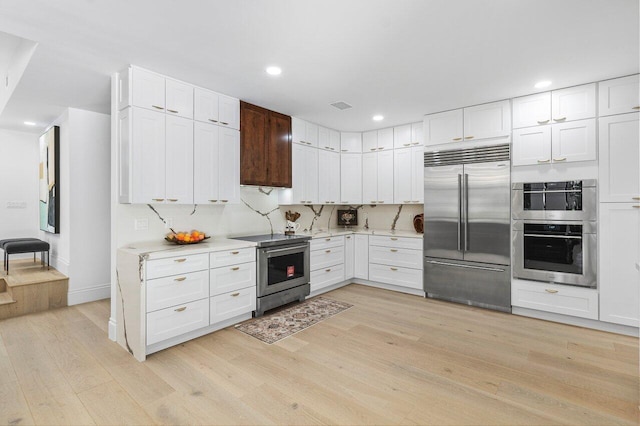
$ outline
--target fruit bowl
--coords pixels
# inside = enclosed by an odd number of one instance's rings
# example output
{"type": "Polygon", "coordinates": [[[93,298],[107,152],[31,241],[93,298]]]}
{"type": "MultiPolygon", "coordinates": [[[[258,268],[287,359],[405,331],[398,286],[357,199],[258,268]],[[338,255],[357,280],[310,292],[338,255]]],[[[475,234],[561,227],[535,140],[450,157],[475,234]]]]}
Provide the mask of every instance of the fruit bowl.
{"type": "Polygon", "coordinates": [[[202,232],[195,230],[190,232],[171,232],[165,236],[165,240],[171,243],[178,244],[178,245],[197,244],[211,237],[202,232]]]}

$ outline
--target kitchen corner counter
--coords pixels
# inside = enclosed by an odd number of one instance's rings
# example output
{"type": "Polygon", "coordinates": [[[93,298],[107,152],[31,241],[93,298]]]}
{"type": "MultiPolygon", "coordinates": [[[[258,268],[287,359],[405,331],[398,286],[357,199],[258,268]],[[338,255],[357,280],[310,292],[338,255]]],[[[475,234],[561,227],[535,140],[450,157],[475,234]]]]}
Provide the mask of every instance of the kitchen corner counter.
{"type": "Polygon", "coordinates": [[[313,238],[319,238],[355,234],[368,235],[391,236],[411,238],[423,238],[423,234],[412,231],[403,231],[401,230],[397,231],[373,229],[357,229],[334,229],[327,231],[301,232],[296,233],[299,235],[311,236],[313,238]]]}
{"type": "Polygon", "coordinates": [[[120,248],[122,252],[142,257],[146,259],[160,259],[174,256],[205,253],[216,251],[237,249],[255,247],[256,243],[252,242],[223,238],[211,239],[205,242],[195,244],[179,245],[163,241],[161,242],[151,241],[129,244],[120,248]]]}

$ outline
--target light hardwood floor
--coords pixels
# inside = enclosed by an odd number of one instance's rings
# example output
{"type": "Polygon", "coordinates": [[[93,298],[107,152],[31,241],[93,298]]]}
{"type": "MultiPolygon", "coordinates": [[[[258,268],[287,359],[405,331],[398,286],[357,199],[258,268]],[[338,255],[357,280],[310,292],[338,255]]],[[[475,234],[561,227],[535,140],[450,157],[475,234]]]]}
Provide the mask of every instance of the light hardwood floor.
{"type": "Polygon", "coordinates": [[[271,346],[230,328],[152,355],[142,364],[106,337],[110,301],[101,301],[0,321],[0,422],[6,424],[436,424],[593,424],[638,424],[638,339],[446,303],[353,284],[325,295],[353,304],[352,308],[271,346]]]}

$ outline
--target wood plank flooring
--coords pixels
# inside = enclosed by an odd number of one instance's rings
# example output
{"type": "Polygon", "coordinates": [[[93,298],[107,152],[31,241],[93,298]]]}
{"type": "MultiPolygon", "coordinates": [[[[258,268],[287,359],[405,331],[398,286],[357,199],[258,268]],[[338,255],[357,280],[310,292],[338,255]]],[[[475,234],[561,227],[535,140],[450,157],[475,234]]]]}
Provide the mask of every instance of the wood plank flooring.
{"type": "Polygon", "coordinates": [[[0,321],[0,424],[403,424],[544,425],[549,424],[638,425],[638,339],[437,301],[351,284],[325,296],[353,304],[352,308],[270,346],[231,327],[152,355],[142,364],[107,338],[108,300],[43,312],[0,321]]]}

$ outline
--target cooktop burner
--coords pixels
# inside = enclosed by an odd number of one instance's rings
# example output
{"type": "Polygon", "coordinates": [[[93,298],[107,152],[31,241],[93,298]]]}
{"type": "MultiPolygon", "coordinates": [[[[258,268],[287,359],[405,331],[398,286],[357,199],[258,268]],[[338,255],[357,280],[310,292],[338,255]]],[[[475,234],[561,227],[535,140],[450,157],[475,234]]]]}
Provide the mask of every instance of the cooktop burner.
{"type": "Polygon", "coordinates": [[[267,234],[263,235],[248,236],[240,237],[235,237],[231,239],[234,239],[246,241],[256,242],[258,247],[267,247],[285,245],[298,243],[305,242],[311,240],[311,236],[296,235],[274,234],[267,234]]]}

